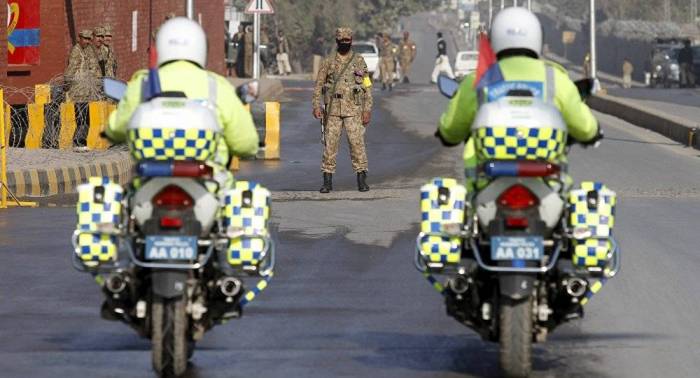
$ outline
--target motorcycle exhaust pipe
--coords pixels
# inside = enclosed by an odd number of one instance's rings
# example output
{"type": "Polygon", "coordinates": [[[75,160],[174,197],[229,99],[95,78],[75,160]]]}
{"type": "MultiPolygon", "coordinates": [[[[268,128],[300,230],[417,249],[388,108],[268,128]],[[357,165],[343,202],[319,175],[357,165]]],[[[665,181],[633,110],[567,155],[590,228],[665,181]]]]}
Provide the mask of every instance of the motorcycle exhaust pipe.
{"type": "Polygon", "coordinates": [[[124,277],[120,274],[113,274],[109,275],[105,281],[105,286],[108,291],[113,294],[118,294],[125,290],[127,283],[124,277]]]}
{"type": "Polygon", "coordinates": [[[225,277],[220,280],[219,284],[220,290],[223,295],[227,297],[234,297],[240,293],[242,289],[242,282],[238,278],[232,277],[225,277]]]}
{"type": "Polygon", "coordinates": [[[588,284],[586,280],[578,277],[570,277],[566,284],[566,292],[571,296],[576,298],[580,297],[584,295],[587,289],[588,284]]]}
{"type": "Polygon", "coordinates": [[[456,294],[463,294],[467,292],[469,288],[469,283],[466,277],[462,275],[458,275],[449,279],[447,282],[447,286],[456,294]]]}

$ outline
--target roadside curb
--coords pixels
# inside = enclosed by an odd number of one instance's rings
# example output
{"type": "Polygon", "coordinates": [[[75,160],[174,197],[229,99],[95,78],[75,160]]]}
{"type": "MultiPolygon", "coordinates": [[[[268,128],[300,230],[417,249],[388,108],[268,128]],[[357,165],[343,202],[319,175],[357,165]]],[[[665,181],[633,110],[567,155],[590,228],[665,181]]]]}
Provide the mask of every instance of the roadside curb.
{"type": "Polygon", "coordinates": [[[695,135],[699,126],[697,123],[656,110],[652,111],[639,105],[624,100],[614,96],[598,94],[589,98],[587,102],[593,109],[619,118],[633,124],[658,133],[687,146],[691,146],[696,149],[700,149],[700,142],[695,135]]]}
{"type": "Polygon", "coordinates": [[[22,169],[8,172],[8,188],[19,198],[28,198],[75,194],[79,185],[86,182],[91,176],[105,176],[121,184],[126,184],[132,176],[133,163],[128,152],[119,152],[121,156],[113,161],[102,163],[95,162],[66,167],[61,167],[46,169],[22,169]]]}

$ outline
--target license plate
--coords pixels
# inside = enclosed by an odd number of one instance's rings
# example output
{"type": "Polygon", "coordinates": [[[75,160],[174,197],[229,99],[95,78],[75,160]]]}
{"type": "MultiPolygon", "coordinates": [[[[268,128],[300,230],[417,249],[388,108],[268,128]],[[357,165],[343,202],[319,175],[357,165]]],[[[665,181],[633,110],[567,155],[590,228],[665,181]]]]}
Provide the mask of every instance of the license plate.
{"type": "Polygon", "coordinates": [[[146,260],[194,260],[197,256],[197,237],[193,236],[146,236],[146,260]]]}
{"type": "Polygon", "coordinates": [[[541,260],[544,254],[543,237],[527,236],[529,237],[503,237],[499,236],[491,238],[491,254],[492,260],[502,261],[505,260],[541,260]]]}

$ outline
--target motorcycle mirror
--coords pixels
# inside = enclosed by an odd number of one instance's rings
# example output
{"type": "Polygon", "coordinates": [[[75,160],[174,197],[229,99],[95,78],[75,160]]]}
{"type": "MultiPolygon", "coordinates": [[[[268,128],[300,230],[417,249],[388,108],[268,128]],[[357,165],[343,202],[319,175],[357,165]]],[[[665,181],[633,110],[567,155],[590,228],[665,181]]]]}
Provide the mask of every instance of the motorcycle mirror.
{"type": "Polygon", "coordinates": [[[236,91],[241,101],[245,104],[249,104],[257,100],[259,95],[259,82],[256,80],[254,80],[249,82],[238,87],[236,91]]]}
{"type": "Polygon", "coordinates": [[[594,87],[595,83],[594,79],[590,78],[584,78],[574,82],[582,99],[588,98],[593,92],[594,87]]]}
{"type": "Polygon", "coordinates": [[[459,87],[459,82],[443,74],[438,77],[437,83],[440,93],[444,96],[448,98],[453,98],[459,87]]]}
{"type": "Polygon", "coordinates": [[[120,101],[124,95],[126,91],[127,85],[125,82],[118,80],[110,78],[103,78],[103,86],[105,95],[109,98],[116,101],[120,101]]]}

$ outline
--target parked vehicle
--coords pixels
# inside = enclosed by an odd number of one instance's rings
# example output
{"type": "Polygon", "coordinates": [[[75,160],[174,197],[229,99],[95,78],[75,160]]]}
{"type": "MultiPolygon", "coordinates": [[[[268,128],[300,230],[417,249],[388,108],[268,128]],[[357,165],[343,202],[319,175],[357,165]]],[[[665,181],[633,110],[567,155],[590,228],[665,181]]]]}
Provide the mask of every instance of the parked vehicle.
{"type": "MultiPolygon", "coordinates": [[[[481,105],[473,125],[471,138],[481,155],[477,178],[481,189],[471,194],[453,178],[435,178],[421,188],[421,231],[416,240],[414,265],[444,297],[447,313],[461,323],[474,330],[485,340],[499,343],[500,363],[505,376],[526,377],[532,370],[532,342],[544,342],[550,332],[563,323],[584,316],[583,307],[608,279],[616,275],[620,268],[620,251],[612,233],[614,221],[616,194],[601,183],[585,182],[568,190],[566,167],[562,160],[567,148],[567,128],[558,110],[522,90],[517,90],[494,102],[481,105]],[[447,278],[443,286],[437,275],[447,278]]],[[[439,80],[441,93],[451,95],[459,87],[456,82],[441,75],[439,80]]]]}
{"type": "Polygon", "coordinates": [[[375,74],[378,75],[379,71],[379,51],[375,43],[368,41],[362,41],[358,42],[353,42],[353,51],[361,55],[364,59],[367,65],[369,73],[371,78],[375,78],[375,74]]]}
{"type": "Polygon", "coordinates": [[[461,51],[457,53],[455,58],[454,71],[456,77],[459,78],[466,76],[475,71],[476,71],[478,62],[478,51],[461,51]]]}

